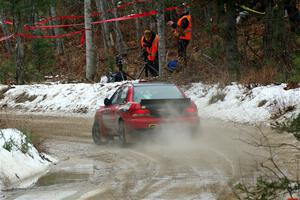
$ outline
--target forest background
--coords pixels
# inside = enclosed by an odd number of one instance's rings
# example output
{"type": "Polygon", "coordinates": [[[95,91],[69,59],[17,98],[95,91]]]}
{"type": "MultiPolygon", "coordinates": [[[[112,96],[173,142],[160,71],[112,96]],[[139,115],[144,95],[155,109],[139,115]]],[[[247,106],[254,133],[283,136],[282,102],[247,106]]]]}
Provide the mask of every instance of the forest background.
{"type": "Polygon", "coordinates": [[[192,40],[188,50],[189,60],[187,68],[184,73],[179,74],[171,73],[165,70],[167,62],[176,58],[176,40],[173,36],[172,31],[166,24],[170,20],[176,21],[178,16],[173,8],[183,1],[171,0],[158,1],[154,0],[43,0],[0,0],[0,82],[6,84],[21,84],[44,81],[49,78],[68,82],[89,81],[99,81],[101,76],[109,72],[117,71],[115,60],[117,55],[121,55],[124,59],[124,70],[135,77],[144,64],[141,56],[140,39],[145,29],[150,29],[160,34],[160,78],[186,82],[225,83],[236,81],[246,84],[252,83],[267,84],[280,82],[296,83],[300,81],[300,54],[299,15],[300,3],[296,0],[233,1],[225,0],[191,0],[185,2],[192,16],[192,40]],[[153,14],[121,21],[115,21],[103,23],[96,23],[102,20],[112,19],[137,14],[144,14],[149,12],[153,14]]]}

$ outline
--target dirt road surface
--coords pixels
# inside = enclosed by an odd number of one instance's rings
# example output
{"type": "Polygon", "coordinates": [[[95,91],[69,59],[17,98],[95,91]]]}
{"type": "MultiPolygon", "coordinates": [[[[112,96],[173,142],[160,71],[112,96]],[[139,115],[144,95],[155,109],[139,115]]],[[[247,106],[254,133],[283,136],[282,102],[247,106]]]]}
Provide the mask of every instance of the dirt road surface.
{"type": "Polygon", "coordinates": [[[230,184],[239,179],[243,175],[251,177],[255,170],[256,161],[263,159],[265,152],[242,141],[259,133],[258,128],[213,120],[201,120],[201,135],[197,138],[192,138],[182,130],[176,129],[165,131],[151,138],[145,138],[132,145],[125,148],[120,147],[117,140],[103,146],[98,146],[93,143],[91,136],[92,117],[64,117],[14,114],[1,113],[0,118],[3,126],[10,127],[16,127],[31,131],[35,137],[44,140],[44,147],[48,153],[59,159],[58,163],[52,166],[48,174],[41,178],[32,188],[8,191],[4,192],[5,199],[29,200],[78,199],[82,200],[105,199],[123,199],[127,200],[146,199],[235,199],[231,193],[230,184]]]}

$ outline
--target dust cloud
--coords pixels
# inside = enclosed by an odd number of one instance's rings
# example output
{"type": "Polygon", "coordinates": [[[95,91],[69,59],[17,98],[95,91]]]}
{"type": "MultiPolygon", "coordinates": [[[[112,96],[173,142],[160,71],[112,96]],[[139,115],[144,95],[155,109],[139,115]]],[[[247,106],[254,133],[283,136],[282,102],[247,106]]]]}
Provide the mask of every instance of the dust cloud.
{"type": "Polygon", "coordinates": [[[155,160],[158,160],[158,162],[167,164],[184,165],[190,165],[195,164],[208,157],[213,155],[206,151],[203,155],[203,148],[207,148],[203,144],[202,137],[202,133],[193,131],[188,127],[177,124],[171,125],[164,125],[158,128],[147,133],[140,138],[130,147],[133,150],[144,153],[150,156],[155,160]]]}
{"type": "Polygon", "coordinates": [[[156,130],[150,131],[153,132],[149,134],[150,140],[146,140],[148,139],[147,137],[143,138],[142,143],[143,144],[147,146],[152,146],[150,145],[165,147],[163,148],[168,148],[171,150],[188,150],[196,146],[199,141],[201,134],[201,133],[196,130],[193,130],[190,128],[182,125],[176,124],[172,125],[163,125],[156,130]]]}

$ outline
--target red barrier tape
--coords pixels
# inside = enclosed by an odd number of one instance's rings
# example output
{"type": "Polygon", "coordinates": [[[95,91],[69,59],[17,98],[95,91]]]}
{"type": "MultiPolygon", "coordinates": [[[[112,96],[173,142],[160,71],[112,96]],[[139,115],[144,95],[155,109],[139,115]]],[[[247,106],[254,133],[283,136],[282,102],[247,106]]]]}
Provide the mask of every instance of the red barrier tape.
{"type": "Polygon", "coordinates": [[[81,30],[65,34],[50,36],[42,36],[32,35],[20,33],[21,34],[16,34],[16,36],[18,36],[29,39],[44,38],[51,38],[49,39],[58,38],[62,38],[71,36],[79,34],[83,34],[81,33],[85,32],[85,29],[83,29],[81,30]]]}
{"type": "MultiPolygon", "coordinates": [[[[54,16],[56,17],[51,17],[49,18],[36,23],[34,24],[38,25],[42,25],[47,23],[51,21],[62,20],[69,20],[82,19],[85,17],[83,16],[54,16]]],[[[106,11],[107,12],[112,12],[117,9],[123,9],[127,7],[131,6],[137,3],[149,3],[153,1],[151,0],[136,0],[132,2],[128,2],[116,7],[115,9],[111,9],[106,11]]],[[[91,16],[94,17],[100,16],[103,13],[97,12],[93,12],[91,16]]],[[[4,20],[4,24],[11,25],[13,25],[13,22],[9,20],[4,20]]]]}
{"type": "MultiPolygon", "coordinates": [[[[36,38],[60,38],[72,36],[78,34],[82,34],[87,29],[83,29],[81,30],[65,34],[58,35],[54,36],[40,36],[25,34],[22,33],[8,36],[6,37],[0,38],[0,42],[12,38],[10,37],[19,36],[25,38],[31,39],[36,38]]],[[[96,25],[94,24],[99,24],[111,22],[128,20],[131,19],[144,17],[148,16],[155,15],[158,13],[156,10],[152,10],[152,11],[142,13],[134,14],[117,18],[110,19],[106,20],[102,20],[93,22],[90,24],[96,25]]],[[[25,29],[29,30],[33,30],[43,28],[59,28],[75,26],[83,25],[83,23],[81,24],[73,24],[65,25],[45,26],[26,26],[26,28],[25,29]]],[[[171,11],[176,9],[176,7],[170,7],[168,8],[167,8],[163,11],[171,11]]],[[[81,39],[81,45],[83,42],[83,35],[81,39]]]]}
{"type": "Polygon", "coordinates": [[[13,34],[8,36],[2,37],[0,38],[0,42],[7,40],[14,37],[16,35],[13,34]]]}
{"type": "Polygon", "coordinates": [[[80,41],[80,45],[78,46],[82,47],[85,43],[85,35],[83,31],[81,37],[80,41]]]}
{"type": "MultiPolygon", "coordinates": [[[[136,18],[140,18],[149,16],[158,14],[157,13],[156,9],[151,11],[142,13],[134,14],[117,18],[110,19],[97,21],[90,23],[94,25],[99,24],[110,22],[122,21],[136,18]]],[[[54,25],[36,26],[25,26],[24,29],[27,30],[45,29],[62,28],[73,27],[78,26],[82,26],[85,24],[83,23],[77,23],[79,24],[74,24],[58,25],[54,25]]],[[[170,7],[165,9],[166,13],[168,11],[172,11],[176,9],[176,7],[170,7]]]]}
{"type": "Polygon", "coordinates": [[[51,21],[61,20],[72,19],[81,19],[85,17],[83,16],[55,16],[57,17],[52,17],[41,21],[34,24],[40,25],[45,24],[51,21]]]}
{"type": "Polygon", "coordinates": [[[24,26],[24,30],[28,31],[29,30],[44,29],[62,28],[73,27],[78,26],[82,26],[85,24],[83,23],[77,23],[79,24],[74,24],[58,25],[52,25],[36,26],[32,26],[26,25],[24,26]]]}
{"type": "MultiPolygon", "coordinates": [[[[47,23],[51,21],[61,20],[72,19],[82,19],[85,17],[83,16],[55,16],[57,17],[52,17],[41,21],[36,23],[38,25],[42,25],[47,23]]],[[[136,0],[132,2],[128,2],[116,7],[116,8],[105,11],[108,12],[112,12],[117,9],[122,9],[128,7],[137,3],[149,3],[153,1],[151,0],[136,0]]],[[[95,17],[99,16],[103,13],[98,12],[92,13],[91,17],[95,17]]]]}
{"type": "Polygon", "coordinates": [[[103,20],[97,21],[90,23],[94,25],[96,24],[100,24],[110,22],[122,21],[131,19],[144,17],[158,14],[156,10],[152,10],[152,11],[136,14],[134,14],[126,16],[116,18],[105,20],[103,20]]]}
{"type": "Polygon", "coordinates": [[[4,20],[4,24],[11,25],[13,25],[13,22],[9,20],[4,20]]]}
{"type": "Polygon", "coordinates": [[[69,33],[59,35],[49,36],[50,35],[44,36],[32,35],[20,33],[18,34],[12,34],[12,35],[0,38],[0,42],[4,41],[17,36],[28,39],[34,39],[39,38],[46,39],[61,38],[68,37],[79,34],[83,34],[84,36],[83,32],[84,33],[86,29],[83,29],[81,30],[69,33]]]}

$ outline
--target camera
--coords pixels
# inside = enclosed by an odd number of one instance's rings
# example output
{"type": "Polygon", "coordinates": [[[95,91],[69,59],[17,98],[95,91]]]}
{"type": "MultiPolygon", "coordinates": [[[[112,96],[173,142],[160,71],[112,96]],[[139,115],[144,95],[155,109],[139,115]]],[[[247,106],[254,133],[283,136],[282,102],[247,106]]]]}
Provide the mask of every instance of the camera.
{"type": "Polygon", "coordinates": [[[118,68],[119,66],[119,69],[122,69],[124,63],[123,56],[119,54],[117,54],[115,58],[115,61],[118,68]]]}

